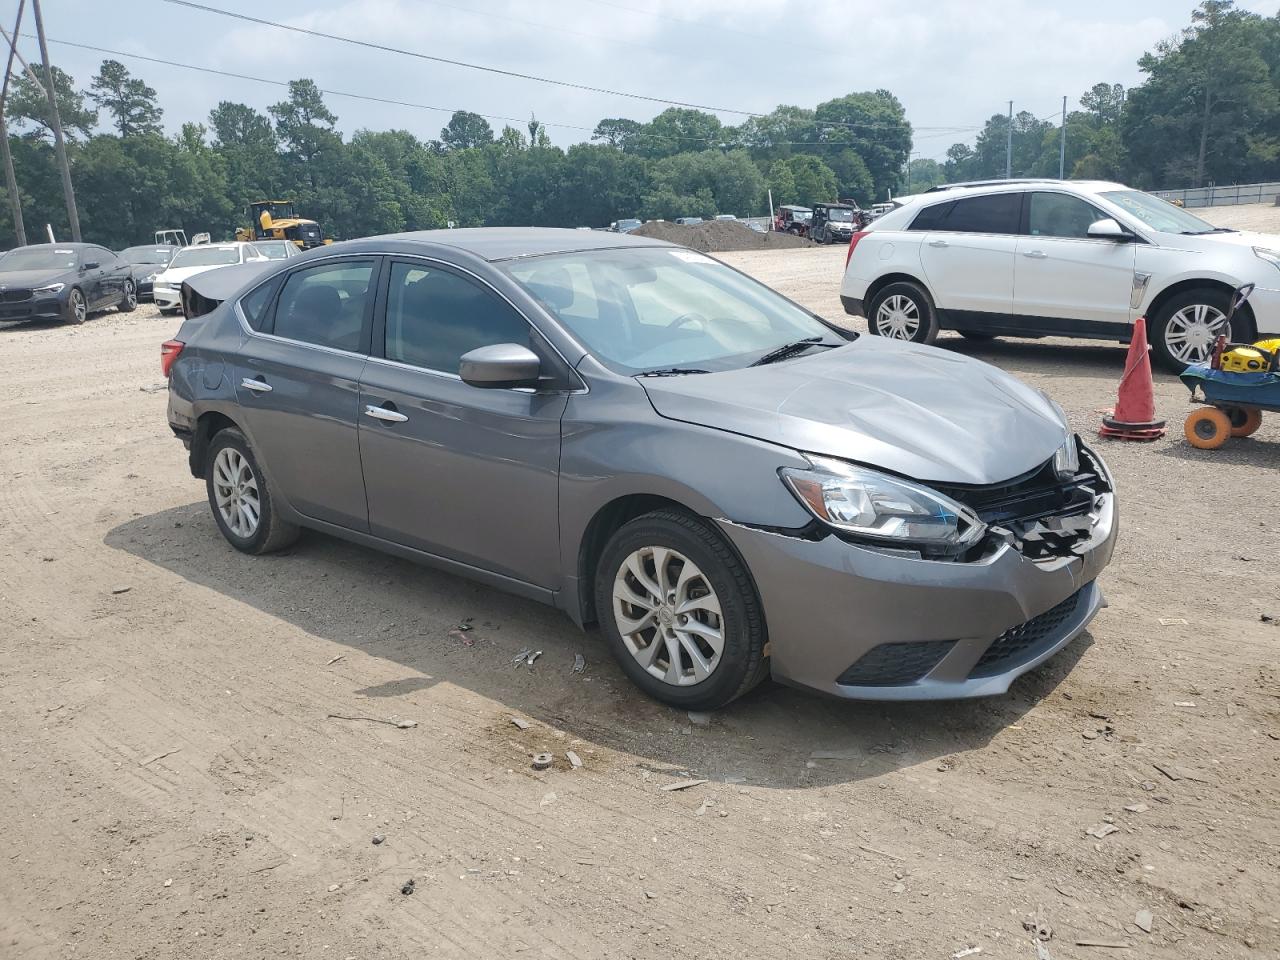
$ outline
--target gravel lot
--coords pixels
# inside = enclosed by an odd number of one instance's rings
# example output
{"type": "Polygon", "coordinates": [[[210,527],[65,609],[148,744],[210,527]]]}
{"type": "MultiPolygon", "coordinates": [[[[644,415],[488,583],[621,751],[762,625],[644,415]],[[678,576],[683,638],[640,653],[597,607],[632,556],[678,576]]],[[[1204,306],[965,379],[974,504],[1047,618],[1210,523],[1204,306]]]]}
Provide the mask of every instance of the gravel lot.
{"type": "MultiPolygon", "coordinates": [[[[1110,603],[1084,637],[1000,698],[954,704],[886,705],[833,702],[768,684],[703,725],[637,695],[593,637],[551,610],[322,536],[308,536],[285,555],[249,560],[221,540],[166,423],[157,347],[178,325],[147,307],[131,315],[101,314],[79,329],[43,324],[0,329],[0,878],[0,957],[395,958],[411,956],[949,958],[979,946],[982,958],[1036,958],[1024,921],[1039,912],[1052,958],[1280,956],[1280,679],[1280,581],[1280,416],[1215,454],[1193,450],[1180,438],[1187,394],[1175,379],[1158,374],[1157,405],[1171,432],[1154,445],[1104,446],[1122,494],[1122,543],[1103,581],[1110,603]],[[546,749],[558,757],[552,770],[531,771],[529,756],[546,749]],[[544,651],[533,668],[511,666],[524,646],[544,651]],[[679,792],[659,788],[685,776],[709,781],[679,792]],[[330,715],[417,722],[409,728],[330,715]],[[811,759],[813,751],[841,751],[848,759],[811,759]]],[[[1052,393],[1086,434],[1111,402],[1125,353],[1117,345],[1049,340],[972,344],[948,335],[940,344],[991,361],[1052,393]]],[[[836,319],[843,248],[728,254],[727,259],[836,319]]]]}

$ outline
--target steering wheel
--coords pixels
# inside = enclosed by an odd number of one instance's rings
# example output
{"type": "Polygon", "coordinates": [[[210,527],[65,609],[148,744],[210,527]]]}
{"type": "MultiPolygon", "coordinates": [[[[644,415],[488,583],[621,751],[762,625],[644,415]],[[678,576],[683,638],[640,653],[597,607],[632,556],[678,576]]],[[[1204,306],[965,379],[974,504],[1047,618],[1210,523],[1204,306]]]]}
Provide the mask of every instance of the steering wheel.
{"type": "Polygon", "coordinates": [[[706,318],[700,314],[693,312],[687,312],[677,317],[666,326],[666,329],[671,330],[676,328],[686,323],[695,321],[706,322],[706,318]]]}

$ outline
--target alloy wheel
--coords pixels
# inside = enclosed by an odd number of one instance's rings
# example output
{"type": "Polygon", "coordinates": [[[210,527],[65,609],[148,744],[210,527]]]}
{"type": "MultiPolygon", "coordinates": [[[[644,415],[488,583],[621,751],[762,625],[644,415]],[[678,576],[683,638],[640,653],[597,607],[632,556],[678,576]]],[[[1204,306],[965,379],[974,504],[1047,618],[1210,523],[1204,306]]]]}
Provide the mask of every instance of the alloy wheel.
{"type": "Polygon", "coordinates": [[[77,290],[73,290],[70,296],[72,309],[74,317],[76,323],[83,323],[87,318],[87,304],[81,292],[77,290]]]}
{"type": "Polygon", "coordinates": [[[920,309],[917,303],[909,297],[901,294],[894,294],[883,301],[878,308],[876,314],[877,329],[881,336],[904,340],[913,340],[918,333],[921,325],[920,309]]]}
{"type": "Polygon", "coordinates": [[[709,679],[720,663],[724,647],[724,624],[720,602],[708,578],[692,560],[675,550],[659,546],[645,546],[631,553],[619,568],[613,587],[613,615],[624,645],[644,670],[654,677],[672,686],[689,686],[709,679]]]}
{"type": "Polygon", "coordinates": [[[251,466],[241,452],[231,447],[225,447],[218,452],[213,465],[213,483],[217,509],[228,529],[238,537],[245,539],[252,537],[257,530],[261,514],[261,504],[257,479],[251,466]]]}
{"type": "Polygon", "coordinates": [[[1224,334],[1230,337],[1230,331],[1225,313],[1210,305],[1199,303],[1186,306],[1174,313],[1167,322],[1163,335],[1169,354],[1180,363],[1187,364],[1201,363],[1208,359],[1218,336],[1224,334]]]}
{"type": "Polygon", "coordinates": [[[128,308],[132,310],[137,307],[138,301],[137,296],[136,287],[132,280],[127,280],[125,286],[125,301],[128,308]]]}

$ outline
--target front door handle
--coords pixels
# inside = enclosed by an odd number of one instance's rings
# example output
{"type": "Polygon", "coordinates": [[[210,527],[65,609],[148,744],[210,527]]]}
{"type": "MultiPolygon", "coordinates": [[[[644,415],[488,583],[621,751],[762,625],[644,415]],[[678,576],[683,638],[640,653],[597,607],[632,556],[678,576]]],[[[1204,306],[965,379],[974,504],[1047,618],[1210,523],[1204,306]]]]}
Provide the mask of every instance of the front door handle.
{"type": "Polygon", "coordinates": [[[256,393],[266,393],[271,392],[273,388],[263,380],[249,378],[247,377],[242,379],[241,384],[242,387],[256,393]]]}
{"type": "Polygon", "coordinates": [[[945,240],[939,239],[929,241],[929,246],[937,248],[945,248],[949,246],[949,243],[945,240]]]}
{"type": "Polygon", "coordinates": [[[1031,250],[1023,253],[1023,256],[1032,259],[1047,259],[1048,255],[1044,252],[1040,250],[1031,250]]]}
{"type": "Polygon", "coordinates": [[[409,418],[405,415],[394,409],[382,406],[366,405],[365,414],[373,418],[392,423],[399,423],[406,422],[409,418]]]}

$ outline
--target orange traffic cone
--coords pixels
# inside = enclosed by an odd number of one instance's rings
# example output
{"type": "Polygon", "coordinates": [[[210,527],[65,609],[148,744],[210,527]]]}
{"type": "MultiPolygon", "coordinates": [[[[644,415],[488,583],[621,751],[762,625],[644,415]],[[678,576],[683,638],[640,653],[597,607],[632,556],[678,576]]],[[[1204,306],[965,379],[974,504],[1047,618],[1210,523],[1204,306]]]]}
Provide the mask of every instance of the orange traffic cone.
{"type": "Polygon", "coordinates": [[[1164,435],[1165,420],[1155,420],[1153,384],[1145,326],[1145,318],[1139,317],[1135,323],[1124,370],[1119,386],[1117,405],[1109,416],[1104,416],[1099,432],[1100,436],[1108,438],[1139,441],[1152,441],[1164,435]]]}

